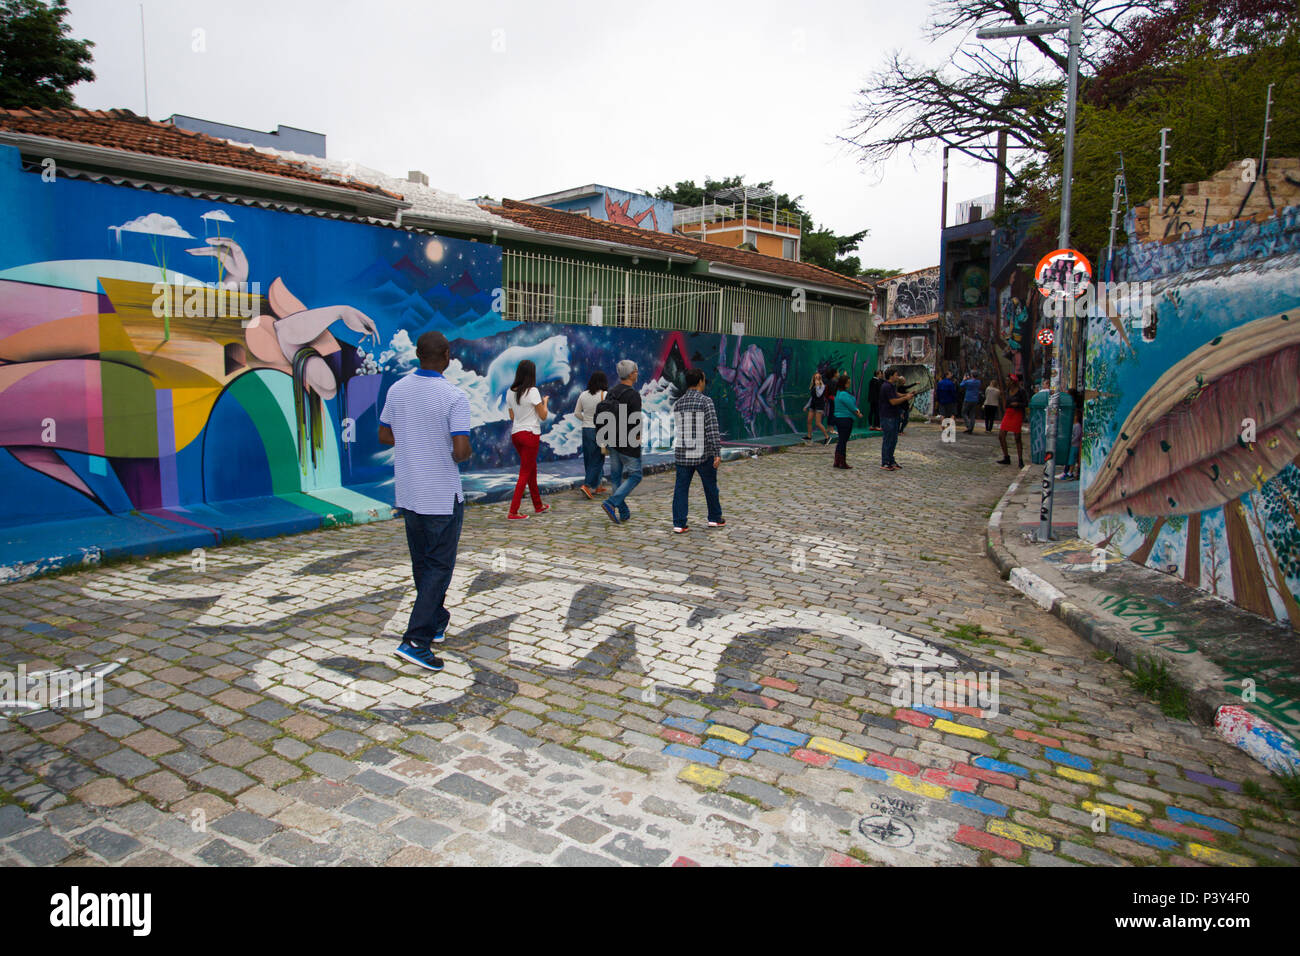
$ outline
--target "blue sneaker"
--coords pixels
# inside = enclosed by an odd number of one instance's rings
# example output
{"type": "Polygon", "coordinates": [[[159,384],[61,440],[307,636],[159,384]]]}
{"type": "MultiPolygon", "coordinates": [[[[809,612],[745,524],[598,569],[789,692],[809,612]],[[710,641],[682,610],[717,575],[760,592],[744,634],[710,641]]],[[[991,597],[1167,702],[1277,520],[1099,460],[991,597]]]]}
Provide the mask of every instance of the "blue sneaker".
{"type": "Polygon", "coordinates": [[[428,647],[422,647],[403,642],[394,652],[396,656],[427,670],[437,672],[443,670],[443,663],[428,647]]]}
{"type": "Polygon", "coordinates": [[[441,644],[445,642],[446,636],[445,632],[437,634],[430,639],[433,644],[441,644]]]}
{"type": "Polygon", "coordinates": [[[607,501],[601,503],[601,507],[609,517],[611,521],[617,524],[622,520],[619,515],[617,510],[607,501]]]}

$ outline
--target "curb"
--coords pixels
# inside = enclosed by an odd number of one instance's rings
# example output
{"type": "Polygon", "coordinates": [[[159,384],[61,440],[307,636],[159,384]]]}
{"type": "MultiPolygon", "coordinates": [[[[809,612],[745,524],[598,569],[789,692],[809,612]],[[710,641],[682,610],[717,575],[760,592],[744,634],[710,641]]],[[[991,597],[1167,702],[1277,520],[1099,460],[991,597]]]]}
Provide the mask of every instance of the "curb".
{"type": "Polygon", "coordinates": [[[1020,488],[1026,472],[1022,470],[999,500],[986,525],[985,544],[986,554],[1007,582],[1064,623],[1079,636],[1108,654],[1127,671],[1134,672],[1140,659],[1156,657],[1165,664],[1172,681],[1187,694],[1189,717],[1198,724],[1212,728],[1221,738],[1238,747],[1274,774],[1300,773],[1300,752],[1280,730],[1243,708],[1238,699],[1196,681],[1185,669],[1180,661],[1160,649],[1143,643],[1068,600],[1065,594],[1031,570],[1018,564],[1015,557],[1005,545],[1002,518],[1012,498],[1020,488]]]}

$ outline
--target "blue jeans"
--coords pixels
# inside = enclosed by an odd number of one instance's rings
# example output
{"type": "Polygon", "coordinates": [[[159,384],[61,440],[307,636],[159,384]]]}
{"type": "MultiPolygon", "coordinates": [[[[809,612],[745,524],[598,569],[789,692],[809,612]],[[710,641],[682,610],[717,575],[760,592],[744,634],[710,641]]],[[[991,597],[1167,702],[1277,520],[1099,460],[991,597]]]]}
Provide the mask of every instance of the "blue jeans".
{"type": "Polygon", "coordinates": [[[687,527],[690,488],[694,474],[699,473],[705,496],[707,509],[707,520],[715,522],[722,520],[722,514],[717,483],[717,472],[710,458],[695,464],[677,464],[672,509],[674,527],[687,527]]]}
{"type": "Polygon", "coordinates": [[[462,529],[464,505],[458,500],[451,515],[422,515],[404,509],[405,527],[417,594],[404,638],[404,642],[428,648],[434,635],[444,634],[451,617],[444,604],[455,566],[459,537],[462,529]]]}
{"type": "Polygon", "coordinates": [[[642,479],[642,463],[640,457],[626,455],[616,450],[610,449],[610,461],[611,483],[616,489],[605,501],[618,511],[620,518],[626,520],[631,514],[624,501],[642,479]]]}
{"type": "Polygon", "coordinates": [[[596,441],[596,428],[582,427],[582,448],[585,476],[584,483],[588,488],[593,489],[599,488],[605,457],[601,452],[596,441]]]}
{"type": "Polygon", "coordinates": [[[895,464],[894,456],[899,434],[900,417],[882,417],[881,421],[882,439],[881,453],[882,467],[895,464]]]}

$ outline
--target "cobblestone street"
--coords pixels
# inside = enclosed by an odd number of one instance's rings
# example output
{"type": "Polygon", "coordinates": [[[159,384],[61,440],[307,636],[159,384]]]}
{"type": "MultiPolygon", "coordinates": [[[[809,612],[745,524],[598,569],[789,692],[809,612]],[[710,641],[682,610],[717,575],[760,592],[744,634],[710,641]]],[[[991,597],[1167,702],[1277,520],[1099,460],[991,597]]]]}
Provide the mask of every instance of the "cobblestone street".
{"type": "Polygon", "coordinates": [[[504,504],[467,510],[441,675],[426,676],[391,656],[409,608],[410,567],[400,521],[361,525],[11,584],[0,590],[0,656],[7,671],[109,666],[102,717],[64,709],[0,720],[0,864],[147,864],[982,865],[1296,864],[1300,828],[1268,800],[1275,787],[1263,768],[1205,728],[1169,718],[1127,683],[1119,668],[1006,583],[983,553],[984,524],[1014,472],[998,464],[994,436],[981,433],[944,445],[937,427],[913,425],[899,443],[900,472],[881,471],[877,441],[853,441],[848,472],[832,470],[830,448],[800,447],[724,465],[720,477],[727,527],[707,529],[697,487],[688,535],[670,533],[671,474],[649,475],[629,500],[633,521],[618,527],[576,491],[550,495],[550,514],[507,523],[504,504]],[[996,707],[942,707],[896,696],[919,672],[996,680],[996,707]]]}

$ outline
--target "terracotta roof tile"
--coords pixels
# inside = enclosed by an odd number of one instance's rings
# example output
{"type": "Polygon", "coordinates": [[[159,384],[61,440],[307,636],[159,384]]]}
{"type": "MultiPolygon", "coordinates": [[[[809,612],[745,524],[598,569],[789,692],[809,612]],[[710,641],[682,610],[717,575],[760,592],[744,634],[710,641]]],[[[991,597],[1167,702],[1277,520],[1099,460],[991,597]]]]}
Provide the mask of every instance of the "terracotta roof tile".
{"type": "Polygon", "coordinates": [[[399,195],[356,180],[329,177],[305,165],[281,159],[207,135],[138,116],[128,110],[99,111],[31,109],[0,109],[0,130],[189,161],[278,176],[291,180],[312,182],[400,199],[399,195]]]}
{"type": "Polygon", "coordinates": [[[671,234],[622,225],[522,202],[506,199],[501,205],[490,207],[493,212],[519,223],[541,231],[637,246],[662,252],[674,252],[700,259],[833,287],[866,298],[875,290],[870,283],[855,280],[812,264],[793,261],[671,234]]]}
{"type": "Polygon", "coordinates": [[[939,313],[931,313],[921,315],[906,317],[897,317],[886,319],[880,323],[881,327],[904,325],[914,325],[927,324],[936,321],[939,317],[939,313]]]}

